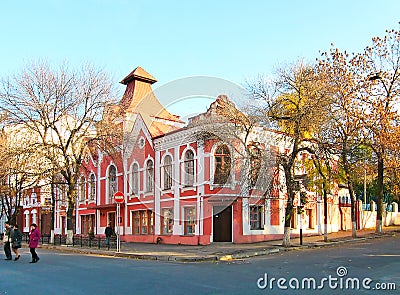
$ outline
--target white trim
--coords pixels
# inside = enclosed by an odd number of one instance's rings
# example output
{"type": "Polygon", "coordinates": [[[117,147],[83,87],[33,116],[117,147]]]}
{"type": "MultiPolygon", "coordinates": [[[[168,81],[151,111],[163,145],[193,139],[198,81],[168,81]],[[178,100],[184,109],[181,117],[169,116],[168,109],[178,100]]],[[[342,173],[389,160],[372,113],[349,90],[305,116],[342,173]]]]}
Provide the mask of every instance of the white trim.
{"type": "Polygon", "coordinates": [[[182,152],[179,159],[180,175],[180,186],[183,192],[187,189],[194,189],[195,191],[197,184],[198,186],[198,164],[197,166],[198,158],[197,153],[195,149],[188,143],[182,152]],[[191,186],[185,186],[186,182],[185,176],[185,158],[186,154],[189,150],[193,152],[193,162],[194,160],[193,167],[194,171],[193,180],[193,185],[191,186]]]}
{"type": "Polygon", "coordinates": [[[174,188],[176,179],[175,178],[175,173],[174,169],[176,165],[175,165],[174,161],[174,157],[167,149],[161,159],[159,168],[160,172],[160,189],[165,193],[173,189],[174,188]],[[166,157],[170,157],[171,159],[171,174],[172,172],[171,179],[171,187],[167,189],[164,189],[165,173],[165,161],[166,157]]]}
{"type": "Polygon", "coordinates": [[[234,159],[233,150],[232,146],[227,143],[221,142],[216,142],[213,146],[211,150],[210,161],[210,168],[209,166],[210,172],[210,190],[212,190],[215,188],[221,188],[226,187],[231,189],[234,190],[236,185],[236,179],[234,171],[235,162],[234,159]],[[215,152],[217,148],[222,145],[224,145],[228,147],[230,154],[231,162],[231,166],[230,177],[231,179],[230,183],[220,184],[215,184],[214,182],[215,166],[215,152]]]}
{"type": "MultiPolygon", "coordinates": [[[[147,201],[131,202],[125,204],[127,205],[131,205],[146,204],[152,204],[153,202],[153,200],[149,200],[147,201]]],[[[137,209],[140,210],[144,210],[142,209],[137,209]]]]}
{"type": "MultiPolygon", "coordinates": [[[[107,166],[106,173],[106,189],[105,200],[105,204],[112,204],[112,198],[110,198],[110,190],[109,192],[110,185],[109,181],[110,177],[110,170],[111,166],[114,166],[115,168],[116,176],[115,174],[116,180],[116,191],[118,191],[118,170],[117,165],[115,165],[113,161],[110,161],[109,165],[107,166]],[[110,201],[111,199],[111,203],[110,201]]],[[[122,175],[121,173],[120,175],[122,175]]]]}
{"type": "MultiPolygon", "coordinates": [[[[183,230],[182,232],[183,227],[179,225],[179,219],[180,221],[181,215],[182,217],[180,210],[180,187],[181,179],[177,179],[177,180],[176,184],[174,188],[173,203],[174,221],[173,230],[173,234],[183,234],[183,230]],[[175,222],[176,219],[178,222],[175,222]]],[[[180,145],[178,145],[173,150],[174,154],[174,158],[178,163],[175,167],[175,173],[176,177],[181,177],[180,169],[180,165],[179,161],[180,157],[180,145]]]]}
{"type": "Polygon", "coordinates": [[[139,163],[136,159],[135,159],[131,162],[130,167],[127,173],[127,195],[131,196],[135,195],[139,196],[141,191],[140,190],[140,179],[141,169],[139,163]],[[137,172],[138,182],[137,180],[138,188],[137,193],[134,193],[133,190],[133,177],[134,173],[133,168],[134,165],[137,165],[138,168],[137,172]]]}
{"type": "MultiPolygon", "coordinates": [[[[159,173],[155,173],[154,178],[154,182],[153,180],[154,186],[153,190],[154,196],[154,215],[155,213],[154,222],[154,230],[153,230],[155,235],[159,235],[160,233],[160,226],[156,226],[160,224],[160,213],[161,215],[160,206],[160,195],[161,193],[159,189],[156,189],[155,184],[161,183],[160,182],[160,177],[159,173]]],[[[160,157],[160,151],[155,151],[155,156],[154,154],[155,159],[154,163],[159,163],[160,157]]],[[[146,179],[146,176],[142,177],[146,179]]],[[[146,190],[145,188],[144,186],[144,190],[146,190]]],[[[155,166],[154,169],[156,169],[155,166]]],[[[132,231],[133,233],[133,228],[132,231]]]]}
{"type": "Polygon", "coordinates": [[[159,174],[160,173],[156,173],[156,164],[155,166],[156,161],[149,155],[148,155],[144,162],[144,178],[143,176],[144,183],[143,187],[144,191],[144,197],[147,195],[153,195],[156,189],[155,188],[156,183],[159,183],[155,181],[155,176],[159,174]],[[148,171],[147,166],[149,161],[152,161],[153,165],[153,173],[152,177],[153,177],[152,191],[148,191],[147,188],[147,169],[148,171]]]}
{"type": "Polygon", "coordinates": [[[173,201],[177,200],[175,199],[177,198],[163,198],[159,200],[161,201],[159,202],[173,201]]]}

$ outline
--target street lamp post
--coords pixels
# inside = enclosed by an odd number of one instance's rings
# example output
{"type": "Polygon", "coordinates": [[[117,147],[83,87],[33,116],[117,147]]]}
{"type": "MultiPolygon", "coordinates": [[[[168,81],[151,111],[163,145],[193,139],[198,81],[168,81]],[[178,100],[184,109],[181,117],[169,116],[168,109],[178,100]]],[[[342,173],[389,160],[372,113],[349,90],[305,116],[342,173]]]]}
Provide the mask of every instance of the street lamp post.
{"type": "Polygon", "coordinates": [[[364,202],[365,206],[367,202],[366,193],[366,162],[365,149],[364,152],[364,202]]]}

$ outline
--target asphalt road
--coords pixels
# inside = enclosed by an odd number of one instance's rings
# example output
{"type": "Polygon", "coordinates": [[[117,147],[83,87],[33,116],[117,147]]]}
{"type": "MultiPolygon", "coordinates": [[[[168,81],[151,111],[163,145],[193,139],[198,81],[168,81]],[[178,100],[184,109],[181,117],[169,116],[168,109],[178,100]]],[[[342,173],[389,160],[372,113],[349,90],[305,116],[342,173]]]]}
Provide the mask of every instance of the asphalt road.
{"type": "Polygon", "coordinates": [[[5,294],[29,295],[34,294],[400,294],[400,237],[391,237],[344,245],[340,248],[338,247],[315,249],[306,249],[275,254],[246,260],[214,263],[176,263],[80,255],[41,249],[37,250],[41,259],[37,264],[29,264],[30,258],[28,249],[23,249],[21,259],[17,262],[0,260],[0,295],[5,294]]]}

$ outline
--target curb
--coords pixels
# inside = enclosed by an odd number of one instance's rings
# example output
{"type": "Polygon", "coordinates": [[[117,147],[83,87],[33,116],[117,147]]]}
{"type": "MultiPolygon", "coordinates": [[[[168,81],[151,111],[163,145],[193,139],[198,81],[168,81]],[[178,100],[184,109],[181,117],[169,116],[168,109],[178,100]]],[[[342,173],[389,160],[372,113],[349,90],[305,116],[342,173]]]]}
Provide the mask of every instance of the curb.
{"type": "Polygon", "coordinates": [[[222,261],[229,261],[237,259],[241,259],[259,256],[271,255],[272,254],[279,253],[281,250],[281,248],[272,248],[274,249],[269,249],[261,250],[253,252],[254,251],[245,252],[241,253],[218,256],[217,255],[217,260],[222,261]]]}
{"type": "Polygon", "coordinates": [[[237,253],[221,255],[198,256],[170,255],[144,254],[136,253],[108,251],[106,250],[99,250],[87,248],[76,248],[72,246],[57,246],[46,244],[40,245],[41,248],[66,252],[71,252],[80,254],[84,254],[123,258],[141,260],[146,260],[170,262],[180,262],[184,263],[195,262],[219,262],[230,261],[249,258],[253,257],[270,255],[282,252],[307,249],[312,249],[339,246],[337,245],[361,242],[366,240],[396,236],[400,231],[391,231],[381,234],[373,234],[363,237],[352,238],[340,240],[333,240],[326,242],[314,242],[303,245],[295,245],[288,248],[281,246],[274,246],[274,248],[245,251],[237,253]]]}

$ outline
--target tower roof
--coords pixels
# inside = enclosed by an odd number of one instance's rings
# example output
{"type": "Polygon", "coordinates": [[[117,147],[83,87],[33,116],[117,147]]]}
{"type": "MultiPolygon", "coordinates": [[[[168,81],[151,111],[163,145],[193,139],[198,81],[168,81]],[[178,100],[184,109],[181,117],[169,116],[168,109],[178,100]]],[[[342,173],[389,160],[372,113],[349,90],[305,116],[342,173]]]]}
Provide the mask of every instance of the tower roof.
{"type": "Polygon", "coordinates": [[[160,102],[154,93],[151,85],[157,81],[153,76],[148,73],[141,67],[137,67],[127,76],[120,82],[126,86],[125,92],[119,104],[119,108],[126,114],[140,114],[151,134],[153,136],[165,133],[172,129],[173,130],[181,127],[185,122],[181,121],[179,116],[171,114],[160,102]]]}
{"type": "Polygon", "coordinates": [[[138,80],[152,84],[158,81],[151,75],[149,73],[139,66],[138,66],[119,83],[126,85],[131,81],[134,80],[138,80]]]}

